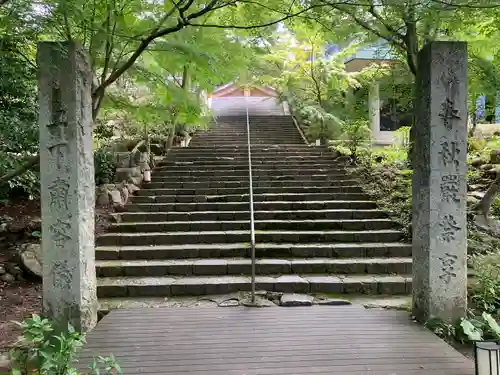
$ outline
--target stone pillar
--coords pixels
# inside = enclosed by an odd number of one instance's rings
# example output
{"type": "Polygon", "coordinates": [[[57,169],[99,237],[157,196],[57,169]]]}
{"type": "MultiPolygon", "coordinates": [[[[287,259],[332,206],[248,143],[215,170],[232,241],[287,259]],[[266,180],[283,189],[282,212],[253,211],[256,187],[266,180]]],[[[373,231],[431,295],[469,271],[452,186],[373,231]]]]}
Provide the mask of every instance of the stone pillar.
{"type": "Polygon", "coordinates": [[[369,86],[368,100],[369,106],[369,115],[371,126],[372,137],[376,142],[377,136],[380,132],[380,102],[379,83],[374,83],[369,86]]]}
{"type": "Polygon", "coordinates": [[[92,79],[89,61],[83,49],[71,42],[43,42],[38,45],[37,60],[39,71],[39,97],[40,167],[42,214],[43,290],[43,303],[45,312],[58,322],[70,322],[78,330],[87,331],[97,323],[97,312],[94,233],[95,187],[92,142],[91,85],[92,79]]]}
{"type": "Polygon", "coordinates": [[[415,129],[414,148],[415,165],[413,177],[413,223],[413,313],[419,321],[423,322],[434,317],[450,322],[465,316],[467,304],[467,269],[466,265],[467,245],[466,198],[467,150],[467,46],[465,42],[434,42],[425,46],[420,52],[418,58],[419,71],[416,80],[418,96],[416,111],[417,116],[415,129]]]}

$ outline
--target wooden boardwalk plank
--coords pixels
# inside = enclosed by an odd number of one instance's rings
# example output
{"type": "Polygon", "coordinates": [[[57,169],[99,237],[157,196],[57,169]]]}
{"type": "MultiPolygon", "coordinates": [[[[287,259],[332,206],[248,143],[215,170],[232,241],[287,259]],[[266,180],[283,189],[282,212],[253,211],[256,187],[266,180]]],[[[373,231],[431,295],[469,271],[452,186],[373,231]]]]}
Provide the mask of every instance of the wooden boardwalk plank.
{"type": "Polygon", "coordinates": [[[88,343],[80,355],[80,363],[83,367],[90,362],[93,356],[114,354],[125,374],[166,375],[180,374],[231,375],[303,375],[307,374],[352,375],[473,375],[473,363],[423,327],[412,322],[405,312],[378,310],[367,310],[358,306],[316,306],[310,307],[278,308],[163,308],[115,310],[108,314],[88,336],[88,343]]]}

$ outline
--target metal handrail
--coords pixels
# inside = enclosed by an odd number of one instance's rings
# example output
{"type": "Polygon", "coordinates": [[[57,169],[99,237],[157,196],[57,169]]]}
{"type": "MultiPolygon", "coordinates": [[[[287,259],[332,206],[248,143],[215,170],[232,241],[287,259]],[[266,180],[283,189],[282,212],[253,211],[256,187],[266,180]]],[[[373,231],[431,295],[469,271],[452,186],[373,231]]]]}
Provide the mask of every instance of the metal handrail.
{"type": "Polygon", "coordinates": [[[255,235],[254,214],[253,191],[252,161],[251,158],[251,139],[250,134],[249,113],[247,96],[245,94],[246,114],[247,140],[248,156],[249,178],[249,193],[250,215],[250,233],[251,255],[251,303],[255,305],[255,298],[256,288],[255,284],[256,272],[256,265],[255,242],[255,235]]]}

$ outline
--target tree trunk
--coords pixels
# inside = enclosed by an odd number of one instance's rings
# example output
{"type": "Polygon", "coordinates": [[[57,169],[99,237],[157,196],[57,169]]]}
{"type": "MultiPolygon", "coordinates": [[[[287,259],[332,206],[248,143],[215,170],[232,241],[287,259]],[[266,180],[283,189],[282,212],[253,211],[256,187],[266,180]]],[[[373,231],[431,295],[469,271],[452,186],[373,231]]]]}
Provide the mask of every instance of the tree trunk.
{"type": "Polygon", "coordinates": [[[175,129],[175,124],[174,126],[171,130],[168,137],[167,142],[167,150],[170,150],[172,148],[175,135],[176,134],[175,129]]]}
{"type": "Polygon", "coordinates": [[[497,194],[500,189],[500,175],[498,175],[494,181],[490,185],[484,196],[477,204],[473,206],[472,210],[477,213],[482,215],[487,218],[494,200],[497,194]]]}

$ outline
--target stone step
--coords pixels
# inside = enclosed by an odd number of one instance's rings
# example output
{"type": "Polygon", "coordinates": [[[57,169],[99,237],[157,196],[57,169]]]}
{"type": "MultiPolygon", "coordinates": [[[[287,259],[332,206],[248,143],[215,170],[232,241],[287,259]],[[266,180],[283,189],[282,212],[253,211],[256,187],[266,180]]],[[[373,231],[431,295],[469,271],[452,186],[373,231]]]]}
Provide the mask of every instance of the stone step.
{"type": "MultiPolygon", "coordinates": [[[[130,196],[128,200],[132,203],[198,203],[221,202],[249,202],[249,194],[238,194],[236,195],[152,195],[130,196]]],[[[332,200],[333,199],[355,201],[363,201],[369,199],[365,193],[277,193],[266,193],[262,194],[253,194],[254,202],[288,201],[288,202],[332,200]]]]}
{"type": "MultiPolygon", "coordinates": [[[[208,259],[153,260],[105,260],[96,262],[97,277],[151,277],[178,276],[251,275],[251,259],[237,258],[224,259],[210,258],[208,259]]],[[[255,271],[257,275],[313,274],[338,274],[342,275],[355,274],[411,274],[412,258],[351,258],[335,259],[329,258],[293,259],[265,258],[256,260],[255,271]]]]}
{"type": "MultiPolygon", "coordinates": [[[[163,177],[166,176],[174,177],[199,176],[219,176],[223,177],[228,176],[248,176],[249,172],[248,168],[234,169],[200,169],[198,170],[190,168],[183,168],[183,170],[174,170],[170,169],[162,170],[155,170],[153,176],[163,177]]],[[[285,176],[302,175],[306,176],[313,175],[327,175],[334,177],[345,176],[346,174],[345,170],[336,168],[312,168],[306,169],[308,168],[283,169],[284,170],[276,169],[263,169],[252,167],[252,176],[266,176],[270,175],[275,176],[285,176]]]]}
{"type": "MultiPolygon", "coordinates": [[[[344,164],[333,161],[331,157],[309,157],[307,158],[287,158],[271,159],[267,158],[257,159],[253,158],[251,163],[255,166],[259,166],[263,165],[268,166],[276,166],[276,168],[296,165],[335,166],[345,168],[344,164]]],[[[204,168],[233,166],[237,167],[248,166],[248,158],[234,158],[230,157],[222,159],[212,158],[201,159],[194,161],[182,161],[176,162],[167,159],[165,162],[159,163],[158,169],[176,167],[196,167],[203,166],[204,168]]]]}
{"type": "MultiPolygon", "coordinates": [[[[170,195],[182,196],[191,195],[235,195],[248,194],[250,188],[246,187],[222,188],[176,189],[168,188],[151,188],[149,184],[148,187],[140,190],[136,193],[139,196],[147,196],[170,195]]],[[[351,193],[361,193],[362,189],[358,186],[290,186],[280,186],[276,187],[268,187],[264,188],[258,187],[253,187],[253,194],[262,194],[303,193],[322,193],[326,194],[351,193]]]]}
{"type": "MultiPolygon", "coordinates": [[[[301,153],[270,153],[252,153],[252,160],[255,161],[261,160],[268,161],[277,161],[300,159],[327,159],[332,161],[332,164],[336,164],[335,160],[335,156],[332,152],[320,154],[314,153],[307,154],[301,153]]],[[[221,159],[230,160],[231,158],[243,160],[248,160],[248,153],[243,151],[238,153],[230,152],[223,154],[216,154],[208,152],[204,154],[195,153],[191,154],[180,154],[174,155],[169,153],[168,160],[174,162],[194,162],[202,160],[223,160],[221,159]]]]}
{"type": "MultiPolygon", "coordinates": [[[[296,258],[300,257],[307,258],[321,257],[330,258],[357,258],[372,257],[376,258],[395,257],[411,257],[412,251],[412,244],[400,243],[361,243],[339,243],[335,244],[319,243],[298,244],[294,243],[257,243],[255,247],[256,257],[261,258],[281,257],[296,258]]],[[[143,246],[101,246],[96,248],[96,260],[138,260],[208,258],[227,258],[236,257],[249,258],[251,254],[250,243],[222,243],[220,244],[194,244],[143,246]]]]}
{"type": "MultiPolygon", "coordinates": [[[[249,211],[198,211],[196,212],[128,212],[118,214],[120,222],[140,222],[181,221],[214,221],[243,220],[248,222],[250,215],[249,211]]],[[[320,219],[337,220],[360,219],[379,219],[388,217],[385,212],[377,209],[359,210],[331,210],[301,210],[279,211],[254,211],[255,220],[305,220],[320,219]]]]}
{"type": "MultiPolygon", "coordinates": [[[[243,187],[248,189],[249,184],[248,180],[230,181],[180,181],[167,180],[148,183],[143,183],[143,188],[146,189],[153,188],[195,189],[218,188],[238,188],[243,187]]],[[[290,181],[276,180],[262,180],[254,181],[253,184],[254,189],[263,188],[275,188],[300,186],[323,187],[329,187],[336,186],[340,187],[355,186],[360,182],[354,179],[349,179],[346,177],[345,179],[337,180],[318,180],[314,181],[310,180],[294,180],[290,181]]]]}
{"type": "MultiPolygon", "coordinates": [[[[249,203],[245,202],[211,202],[209,203],[136,203],[127,204],[124,208],[126,212],[169,212],[173,211],[178,212],[213,211],[219,210],[222,211],[247,211],[249,208],[249,203]]],[[[372,201],[351,201],[331,200],[329,201],[308,201],[298,202],[288,201],[254,202],[254,209],[258,211],[295,210],[320,210],[343,209],[373,209],[377,208],[376,203],[372,201]]]]}
{"type": "MultiPolygon", "coordinates": [[[[97,239],[98,246],[112,246],[155,245],[215,243],[242,243],[250,241],[250,234],[249,230],[236,230],[234,231],[195,231],[183,232],[111,233],[107,233],[100,235],[97,239]]],[[[256,231],[255,236],[256,242],[293,243],[324,242],[331,243],[372,242],[399,242],[403,237],[400,231],[389,229],[383,230],[350,231],[332,230],[310,230],[306,231],[292,230],[273,230],[256,231]]]]}
{"type": "MultiPolygon", "coordinates": [[[[187,164],[165,165],[154,168],[154,173],[164,172],[169,173],[187,172],[214,171],[226,172],[241,171],[248,173],[248,160],[238,164],[233,162],[233,164],[187,164]]],[[[252,163],[252,170],[282,171],[283,170],[300,170],[298,169],[325,171],[345,172],[345,167],[333,163],[328,161],[311,163],[312,162],[290,162],[289,163],[277,164],[269,162],[267,163],[252,163]]]]}
{"type": "MultiPolygon", "coordinates": [[[[158,173],[151,176],[152,182],[166,182],[171,181],[186,182],[195,180],[199,182],[206,181],[211,181],[224,179],[226,181],[244,181],[248,179],[248,173],[234,174],[229,175],[228,172],[226,175],[212,174],[202,174],[194,175],[188,174],[183,176],[167,174],[169,173],[161,174],[158,173]]],[[[256,182],[261,181],[276,180],[287,181],[310,180],[315,181],[324,180],[334,181],[340,179],[345,179],[348,177],[344,173],[332,174],[328,173],[316,174],[300,173],[298,172],[294,174],[280,174],[276,173],[262,174],[252,174],[253,178],[256,182]]]]}
{"type": "MultiPolygon", "coordinates": [[[[212,294],[227,294],[242,291],[251,291],[251,285],[250,276],[193,276],[191,277],[132,277],[98,278],[97,285],[97,293],[99,298],[122,297],[135,297],[158,296],[164,297],[175,296],[192,296],[212,294]]],[[[256,276],[256,289],[290,293],[345,293],[398,295],[411,293],[411,276],[374,275],[284,275],[256,276]]]]}
{"type": "MultiPolygon", "coordinates": [[[[314,230],[344,230],[348,231],[381,230],[394,228],[394,223],[389,219],[375,219],[335,220],[329,219],[307,220],[303,219],[301,220],[258,220],[254,222],[255,230],[297,230],[301,231],[314,230]]],[[[163,232],[170,232],[209,231],[231,231],[248,230],[250,225],[248,220],[232,221],[175,221],[155,222],[151,221],[147,222],[135,222],[113,223],[108,228],[108,233],[163,232]]]]}

